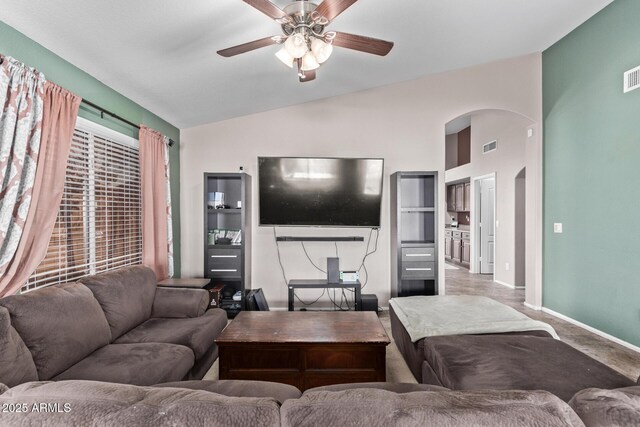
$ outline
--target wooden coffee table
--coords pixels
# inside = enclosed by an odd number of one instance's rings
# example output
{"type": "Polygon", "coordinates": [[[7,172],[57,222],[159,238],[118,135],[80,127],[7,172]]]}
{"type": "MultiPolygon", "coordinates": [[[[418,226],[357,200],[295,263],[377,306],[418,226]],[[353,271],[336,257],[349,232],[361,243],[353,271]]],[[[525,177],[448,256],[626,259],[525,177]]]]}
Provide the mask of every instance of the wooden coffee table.
{"type": "Polygon", "coordinates": [[[220,335],[216,341],[219,348],[219,379],[237,379],[271,381],[289,384],[304,390],[319,386],[344,383],[385,381],[385,347],[391,342],[375,312],[271,312],[243,311],[233,320],[220,335]]]}

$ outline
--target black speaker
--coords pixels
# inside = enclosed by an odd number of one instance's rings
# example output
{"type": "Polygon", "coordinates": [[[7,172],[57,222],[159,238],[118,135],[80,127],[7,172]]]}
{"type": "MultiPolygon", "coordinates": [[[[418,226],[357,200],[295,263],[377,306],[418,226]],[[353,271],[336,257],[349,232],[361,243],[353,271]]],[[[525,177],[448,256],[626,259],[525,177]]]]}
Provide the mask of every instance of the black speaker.
{"type": "Polygon", "coordinates": [[[377,312],[378,308],[378,300],[376,295],[374,294],[362,294],[361,297],[362,306],[361,311],[373,311],[377,312]]]}
{"type": "Polygon", "coordinates": [[[327,282],[330,284],[338,284],[340,280],[339,265],[339,258],[335,257],[327,257],[327,282]]]}

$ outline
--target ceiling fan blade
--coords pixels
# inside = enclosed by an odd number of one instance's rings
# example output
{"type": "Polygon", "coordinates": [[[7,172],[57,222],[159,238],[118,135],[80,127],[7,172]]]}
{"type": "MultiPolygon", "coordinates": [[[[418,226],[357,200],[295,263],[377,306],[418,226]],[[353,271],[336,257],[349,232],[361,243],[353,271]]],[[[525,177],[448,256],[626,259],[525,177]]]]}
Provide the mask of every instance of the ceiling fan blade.
{"type": "Polygon", "coordinates": [[[394,45],[395,43],[374,38],[363,36],[340,32],[335,32],[332,42],[332,45],[377,55],[382,56],[387,55],[394,45]]]}
{"type": "Polygon", "coordinates": [[[331,21],[345,10],[355,3],[358,0],[324,0],[315,10],[318,14],[325,17],[329,21],[331,21]]]}
{"type": "Polygon", "coordinates": [[[302,83],[308,82],[316,79],[316,71],[314,70],[310,70],[312,71],[305,71],[302,76],[299,77],[299,81],[302,83]]]}
{"type": "Polygon", "coordinates": [[[279,36],[275,36],[271,37],[267,37],[232,47],[220,50],[216,53],[224,57],[230,57],[247,52],[264,47],[275,44],[281,43],[281,40],[279,36]]]}
{"type": "Polygon", "coordinates": [[[246,3],[270,17],[275,20],[282,20],[289,21],[290,17],[282,10],[268,0],[242,0],[246,3]]]}

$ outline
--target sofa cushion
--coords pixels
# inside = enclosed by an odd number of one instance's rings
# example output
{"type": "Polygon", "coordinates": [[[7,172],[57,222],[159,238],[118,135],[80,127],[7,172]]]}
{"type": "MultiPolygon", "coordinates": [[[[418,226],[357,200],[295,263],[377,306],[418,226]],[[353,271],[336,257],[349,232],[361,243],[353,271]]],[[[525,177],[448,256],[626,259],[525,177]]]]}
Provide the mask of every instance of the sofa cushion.
{"type": "Polygon", "coordinates": [[[69,283],[49,287],[18,295],[14,295],[0,299],[0,306],[6,307],[11,316],[11,323],[27,346],[33,358],[40,380],[48,380],[76,363],[99,348],[109,343],[111,339],[111,335],[108,323],[100,306],[89,289],[80,283],[69,283]]]}
{"type": "Polygon", "coordinates": [[[89,381],[65,381],[45,383],[35,382],[17,386],[0,396],[0,404],[24,404],[29,408],[46,404],[52,409],[41,412],[37,411],[4,413],[0,415],[0,424],[14,426],[102,426],[106,427],[119,426],[151,426],[155,427],[168,426],[279,426],[279,405],[275,400],[268,398],[246,398],[228,397],[204,391],[170,388],[139,387],[125,384],[114,384],[89,381]]]}
{"type": "Polygon", "coordinates": [[[202,316],[195,318],[153,318],[148,320],[119,338],[114,342],[119,344],[128,343],[167,343],[184,345],[192,349],[197,359],[201,358],[211,346],[215,345],[215,340],[227,324],[226,312],[221,309],[211,309],[202,316]]]}
{"type": "Polygon", "coordinates": [[[445,391],[426,391],[400,394],[378,389],[354,389],[334,392],[325,391],[307,392],[299,399],[288,400],[281,406],[281,426],[345,426],[349,425],[368,426],[525,426],[582,426],[580,420],[567,404],[551,394],[543,391],[469,391],[465,392],[445,391]]]}
{"type": "Polygon", "coordinates": [[[634,385],[632,381],[623,375],[561,341],[551,338],[520,335],[462,335],[454,336],[430,337],[424,344],[426,362],[430,365],[443,386],[455,390],[476,390],[483,389],[506,390],[546,390],[566,401],[570,400],[577,391],[591,387],[610,389],[634,385]]]}
{"type": "Polygon", "coordinates": [[[87,380],[92,380],[145,386],[163,382],[176,381],[183,379],[194,364],[193,352],[187,347],[172,344],[144,343],[142,344],[110,344],[98,350],[54,378],[55,381],[76,379],[87,380]]]}
{"type": "Polygon", "coordinates": [[[114,340],[145,321],[150,317],[157,284],[154,272],[149,268],[142,266],[132,266],[80,279],[81,283],[85,284],[93,293],[103,310],[111,329],[112,339],[114,340]]]}
{"type": "Polygon", "coordinates": [[[307,393],[318,391],[339,391],[355,389],[370,388],[390,391],[398,394],[422,391],[443,391],[449,389],[433,385],[409,383],[372,382],[369,383],[357,383],[337,384],[312,388],[305,391],[307,393]]]}
{"type": "Polygon", "coordinates": [[[185,318],[198,317],[204,314],[209,305],[209,291],[202,289],[168,288],[158,287],[154,299],[151,317],[164,318],[185,318]]]}
{"type": "Polygon", "coordinates": [[[281,403],[289,399],[295,399],[300,397],[302,393],[295,387],[290,385],[279,383],[263,381],[239,380],[221,380],[215,381],[206,380],[202,381],[184,381],[160,384],[155,387],[169,387],[208,391],[226,396],[243,397],[258,397],[262,398],[267,397],[272,398],[281,403]]]}
{"type": "Polygon", "coordinates": [[[0,383],[3,383],[10,387],[26,382],[38,380],[38,374],[31,354],[15,329],[11,326],[10,319],[10,315],[6,308],[0,306],[0,383]]]}
{"type": "Polygon", "coordinates": [[[582,420],[587,427],[596,426],[636,426],[640,425],[640,385],[612,390],[606,390],[593,388],[580,391],[569,401],[569,404],[582,420]]]}

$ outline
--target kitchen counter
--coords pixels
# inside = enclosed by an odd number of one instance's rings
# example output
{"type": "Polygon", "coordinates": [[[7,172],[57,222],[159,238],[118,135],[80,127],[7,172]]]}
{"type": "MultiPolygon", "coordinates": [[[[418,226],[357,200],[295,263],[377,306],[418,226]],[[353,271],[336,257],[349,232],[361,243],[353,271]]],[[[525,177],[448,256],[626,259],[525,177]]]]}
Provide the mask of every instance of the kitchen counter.
{"type": "Polygon", "coordinates": [[[445,225],[445,230],[459,231],[464,232],[471,232],[471,230],[467,229],[457,228],[446,226],[445,225]]]}

